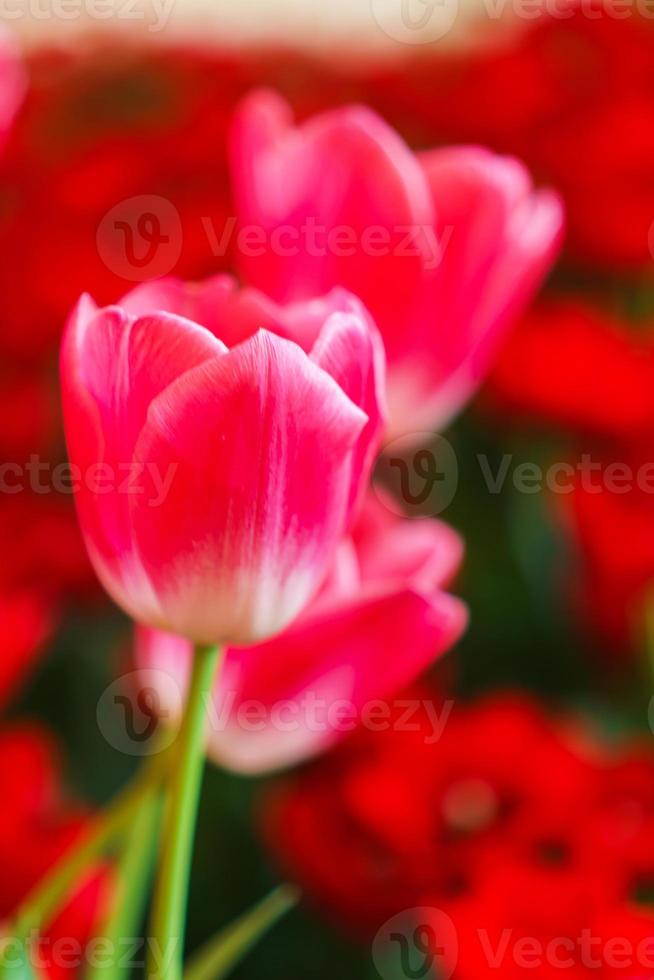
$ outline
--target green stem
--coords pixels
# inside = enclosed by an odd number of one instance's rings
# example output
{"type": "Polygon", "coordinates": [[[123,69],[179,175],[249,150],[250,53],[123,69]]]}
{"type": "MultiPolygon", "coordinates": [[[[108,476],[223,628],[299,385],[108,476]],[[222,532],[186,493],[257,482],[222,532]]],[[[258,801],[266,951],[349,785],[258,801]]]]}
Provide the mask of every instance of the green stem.
{"type": "Polygon", "coordinates": [[[161,782],[170,756],[164,751],[158,754],[93,822],[72,848],[66,852],[22,903],[10,928],[11,934],[18,937],[26,935],[31,929],[40,929],[49,923],[61,904],[86,868],[102,854],[130,827],[145,798],[154,792],[161,782]]]}
{"type": "Polygon", "coordinates": [[[147,896],[154,866],[162,806],[161,794],[153,794],[144,800],[134,819],[118,862],[116,880],[112,891],[110,912],[105,923],[98,933],[106,942],[110,953],[110,962],[105,965],[99,965],[85,973],[85,980],[120,980],[130,969],[130,963],[124,963],[124,944],[137,937],[136,929],[141,925],[147,896]]]}
{"type": "Polygon", "coordinates": [[[647,690],[650,691],[654,682],[654,592],[650,589],[645,599],[643,616],[645,653],[647,670],[647,690]]]}
{"type": "Polygon", "coordinates": [[[281,885],[253,907],[213,937],[194,954],[184,974],[184,980],[222,980],[232,969],[279,919],[298,903],[299,891],[291,885],[281,885]]]}
{"type": "Polygon", "coordinates": [[[184,716],[176,745],[176,754],[169,791],[168,805],[148,941],[148,976],[163,980],[182,980],[183,947],[190,866],[204,762],[206,699],[212,688],[221,652],[217,646],[198,646],[194,653],[192,673],[184,716]]]}

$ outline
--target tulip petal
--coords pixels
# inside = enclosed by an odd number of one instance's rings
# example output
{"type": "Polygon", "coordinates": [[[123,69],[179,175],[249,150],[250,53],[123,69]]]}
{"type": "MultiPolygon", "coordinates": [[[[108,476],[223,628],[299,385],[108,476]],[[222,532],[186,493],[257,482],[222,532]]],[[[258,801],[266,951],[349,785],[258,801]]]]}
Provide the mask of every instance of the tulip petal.
{"type": "MultiPolygon", "coordinates": [[[[236,771],[250,773],[273,770],[296,763],[326,749],[363,720],[369,704],[388,697],[411,682],[460,637],[468,618],[464,604],[443,592],[428,596],[410,588],[395,592],[373,592],[331,614],[298,625],[266,643],[242,650],[230,649],[209,710],[209,755],[216,761],[236,771]]],[[[185,691],[191,664],[191,646],[178,638],[148,630],[140,630],[137,648],[138,666],[149,669],[149,683],[159,669],[185,691]]],[[[170,687],[162,684],[162,694],[170,687]]]]}
{"type": "Polygon", "coordinates": [[[233,134],[233,174],[240,220],[266,233],[268,246],[261,254],[240,256],[246,278],[279,301],[301,300],[338,285],[347,288],[362,300],[382,332],[388,360],[391,435],[421,438],[424,431],[445,425],[477,389],[506,333],[536,289],[553,260],[560,242],[563,222],[561,203],[555,193],[534,191],[529,175],[520,162],[477,147],[456,147],[415,155],[375,113],[354,106],[326,112],[294,127],[289,106],[272,93],[258,92],[246,98],[236,116],[233,134]]]}
{"type": "Polygon", "coordinates": [[[208,331],[181,318],[164,314],[133,319],[116,307],[99,311],[88,297],[83,297],[69,320],[62,348],[62,391],[69,455],[80,476],[80,490],[76,497],[80,522],[95,569],[110,594],[129,610],[137,606],[157,609],[158,602],[134,549],[130,515],[131,495],[147,490],[134,484],[134,449],[153,397],[188,369],[223,354],[226,349],[208,331]]]}
{"type": "Polygon", "coordinates": [[[166,620],[157,624],[201,642],[254,642],[281,629],[301,610],[325,577],[345,527],[352,480],[352,454],[367,418],[326,372],[315,366],[296,344],[262,330],[222,358],[213,358],[182,377],[153,401],[134,458],[163,474],[174,472],[164,498],[154,507],[142,498],[133,499],[131,515],[140,558],[166,612],[166,620]]]}
{"type": "Polygon", "coordinates": [[[401,318],[408,300],[422,277],[424,265],[430,259],[429,242],[419,230],[432,227],[434,214],[428,186],[418,161],[400,137],[378,115],[359,105],[324,113],[295,128],[288,105],[275,93],[258,91],[246,98],[236,113],[232,136],[232,172],[241,223],[263,229],[270,239],[263,255],[240,255],[240,263],[246,279],[279,301],[299,300],[324,293],[337,284],[351,290],[364,302],[382,329],[401,318]]]}
{"type": "Polygon", "coordinates": [[[402,591],[363,595],[357,603],[293,629],[258,648],[236,652],[216,694],[218,709],[230,692],[236,694],[230,722],[224,731],[210,736],[209,753],[217,762],[242,772],[266,771],[291,765],[327,749],[364,720],[366,705],[389,697],[415,679],[459,638],[468,619],[464,603],[443,592],[429,595],[408,589],[402,591]],[[244,731],[238,716],[238,704],[252,700],[263,703],[270,723],[260,732],[244,731]],[[277,704],[279,720],[276,725],[274,709],[277,704]]]}
{"type": "Polygon", "coordinates": [[[442,588],[449,585],[462,563],[464,546],[461,536],[445,522],[433,519],[410,520],[398,518],[393,508],[397,504],[384,504],[385,494],[376,486],[374,498],[371,493],[351,533],[356,549],[361,577],[368,582],[409,582],[423,589],[442,588]]]}
{"type": "MultiPolygon", "coordinates": [[[[389,390],[391,415],[397,432],[446,424],[474,392],[487,371],[504,337],[537,289],[555,257],[562,236],[563,210],[557,195],[548,191],[534,191],[527,170],[514,158],[501,157],[479,147],[453,147],[422,154],[420,158],[433,195],[437,215],[436,236],[442,247],[438,265],[423,282],[421,299],[417,302],[404,340],[404,352],[394,361],[389,390]]],[[[389,348],[389,360],[398,352],[389,348]]]]}
{"type": "Polygon", "coordinates": [[[386,419],[385,398],[385,357],[380,335],[361,306],[358,312],[331,314],[311,352],[311,359],[333,377],[347,396],[367,414],[368,421],[359,439],[354,459],[354,477],[351,502],[354,507],[361,490],[365,490],[365,480],[361,477],[369,472],[378,450],[386,419]]]}
{"type": "Polygon", "coordinates": [[[136,441],[144,423],[151,401],[183,373],[226,352],[227,348],[208,331],[190,321],[164,312],[132,319],[117,307],[109,308],[87,323],[77,337],[81,380],[98,405],[107,442],[117,457],[129,462],[136,441]]]}
{"type": "Polygon", "coordinates": [[[164,312],[186,318],[206,328],[230,348],[246,340],[262,328],[295,341],[307,354],[312,351],[327,320],[334,313],[347,313],[361,318],[372,335],[376,361],[382,362],[378,369],[383,368],[384,350],[379,333],[362,303],[351,293],[337,286],[325,295],[282,305],[257,289],[241,288],[235,278],[225,273],[197,282],[187,283],[173,276],[139,285],[120,300],[119,306],[134,317],[164,312]]]}
{"type": "MultiPolygon", "coordinates": [[[[120,302],[120,306],[128,312],[138,316],[165,311],[186,318],[204,327],[230,349],[246,340],[262,328],[292,339],[296,339],[286,326],[287,308],[278,305],[258,290],[241,288],[234,277],[226,274],[220,274],[202,281],[188,283],[173,277],[145,283],[130,291],[120,302]]],[[[325,311],[320,326],[328,315],[325,311]]]]}
{"type": "Polygon", "coordinates": [[[14,118],[23,98],[26,88],[26,73],[20,57],[18,46],[0,24],[0,147],[3,146],[14,118]]]}

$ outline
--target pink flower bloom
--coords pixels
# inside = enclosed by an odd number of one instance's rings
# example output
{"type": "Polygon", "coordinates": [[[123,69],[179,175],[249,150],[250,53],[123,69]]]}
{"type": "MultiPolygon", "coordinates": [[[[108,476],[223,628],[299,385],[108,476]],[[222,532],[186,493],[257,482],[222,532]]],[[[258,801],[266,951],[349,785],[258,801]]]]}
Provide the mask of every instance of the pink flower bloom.
{"type": "Polygon", "coordinates": [[[270,92],[257,92],[247,98],[237,113],[233,131],[233,177],[242,232],[238,252],[246,279],[281,303],[321,294],[338,284],[358,295],[376,320],[386,344],[389,368],[390,425],[395,436],[445,424],[468,400],[482,380],[507,330],[531,297],[554,259],[561,235],[563,219],[560,201],[552,191],[535,191],[522,163],[477,147],[456,147],[414,155],[395,132],[371,111],[361,107],[332,110],[294,127],[288,104],[270,92]],[[254,233],[245,233],[249,225],[258,230],[259,248],[254,233]]]}
{"type": "Polygon", "coordinates": [[[14,42],[0,24],[0,146],[2,146],[24,95],[26,83],[24,69],[14,42]]]}
{"type": "Polygon", "coordinates": [[[238,292],[229,278],[220,276],[197,288],[170,280],[137,288],[117,306],[99,310],[90,298],[82,297],[67,326],[61,357],[64,416],[70,459],[79,472],[78,514],[91,559],[107,591],[137,621],[183,635],[196,642],[253,643],[278,632],[293,620],[320,587],[348,525],[355,502],[367,481],[382,427],[383,351],[376,329],[359,302],[341,290],[314,304],[282,309],[252,291],[238,292]]]}
{"type": "MultiPolygon", "coordinates": [[[[396,517],[385,505],[370,495],[348,541],[344,542],[322,590],[303,614],[286,632],[263,644],[244,649],[230,648],[214,694],[209,726],[209,753],[216,761],[238,771],[259,772],[292,764],[324,750],[374,712],[375,703],[403,688],[458,639],[466,624],[466,606],[443,590],[458,567],[462,554],[462,541],[452,529],[438,521],[413,521],[396,517]]],[[[138,667],[147,670],[147,685],[155,683],[161,708],[174,720],[175,708],[185,694],[192,652],[190,644],[177,636],[140,628],[137,633],[136,652],[138,667]]]]}

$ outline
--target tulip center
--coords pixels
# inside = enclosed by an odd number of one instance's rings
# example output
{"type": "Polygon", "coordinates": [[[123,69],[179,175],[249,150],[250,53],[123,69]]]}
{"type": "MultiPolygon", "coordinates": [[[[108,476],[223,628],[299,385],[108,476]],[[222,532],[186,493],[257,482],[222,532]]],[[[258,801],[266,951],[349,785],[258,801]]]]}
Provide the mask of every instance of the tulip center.
{"type": "Polygon", "coordinates": [[[441,809],[444,820],[451,829],[457,832],[470,833],[489,826],[498,815],[500,807],[499,797],[491,785],[482,779],[470,778],[455,783],[447,790],[442,800],[441,809]]]}

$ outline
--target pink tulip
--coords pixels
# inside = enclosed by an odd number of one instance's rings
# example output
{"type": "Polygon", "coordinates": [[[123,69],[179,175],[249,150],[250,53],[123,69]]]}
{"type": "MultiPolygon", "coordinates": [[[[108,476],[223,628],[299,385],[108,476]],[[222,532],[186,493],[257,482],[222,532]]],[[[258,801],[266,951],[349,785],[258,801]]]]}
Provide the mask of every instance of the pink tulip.
{"type": "MultiPolygon", "coordinates": [[[[221,676],[213,693],[213,710],[209,712],[209,754],[219,763],[241,772],[260,772],[293,764],[329,747],[357,723],[385,723],[374,713],[380,701],[406,686],[458,639],[466,624],[466,607],[442,589],[458,568],[463,546],[456,532],[438,521],[413,521],[395,517],[383,503],[370,496],[349,540],[344,542],[322,591],[289,630],[263,644],[245,649],[229,649],[221,676]]],[[[161,711],[172,721],[186,691],[192,654],[191,644],[177,636],[139,628],[136,645],[137,665],[146,671],[143,682],[156,691],[161,711]]]]}
{"type": "Polygon", "coordinates": [[[198,287],[186,287],[172,280],[139,287],[117,306],[99,310],[89,297],[83,297],[71,317],[64,338],[61,363],[65,428],[71,462],[79,475],[78,514],[91,559],[107,591],[135,620],[204,643],[255,643],[279,631],[296,617],[321,585],[350,520],[354,504],[367,480],[382,426],[383,350],[374,326],[358,301],[341,290],[309,306],[282,309],[251,290],[239,293],[228,277],[219,277],[198,287]]]}
{"type": "Polygon", "coordinates": [[[561,236],[563,218],[560,200],[552,191],[535,191],[522,163],[476,147],[456,147],[414,155],[398,135],[371,111],[361,107],[338,108],[294,127],[289,106],[272,92],[257,92],[247,98],[236,113],[232,142],[233,178],[242,230],[237,249],[246,278],[281,303],[320,294],[339,284],[359,296],[376,320],[387,348],[390,422],[393,435],[415,433],[427,427],[442,427],[469,399],[485,375],[506,332],[532,296],[553,261],[561,236]],[[267,248],[255,248],[255,233],[245,234],[250,225],[264,236],[267,248]]]}
{"type": "Polygon", "coordinates": [[[0,24],[0,147],[3,144],[22,100],[25,90],[25,72],[16,47],[11,38],[0,24]]]}

